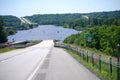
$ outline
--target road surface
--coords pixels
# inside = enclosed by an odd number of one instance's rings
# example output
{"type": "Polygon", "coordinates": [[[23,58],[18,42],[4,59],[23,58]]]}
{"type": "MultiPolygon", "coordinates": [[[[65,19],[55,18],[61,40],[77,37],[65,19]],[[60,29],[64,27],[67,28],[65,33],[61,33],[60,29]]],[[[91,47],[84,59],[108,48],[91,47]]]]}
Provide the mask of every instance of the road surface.
{"type": "Polygon", "coordinates": [[[78,62],[69,54],[64,50],[59,48],[53,48],[50,54],[47,55],[43,63],[32,80],[100,80],[96,75],[91,72],[86,68],[78,62]]]}
{"type": "Polygon", "coordinates": [[[50,41],[44,41],[39,44],[36,45],[31,47],[19,50],[17,50],[5,53],[5,54],[0,55],[0,80],[27,80],[31,75],[37,67],[38,66],[42,63],[47,54],[50,52],[52,45],[53,47],[53,42],[52,40],[50,41]]]}
{"type": "Polygon", "coordinates": [[[44,41],[39,44],[36,45],[31,47],[20,50],[12,51],[5,54],[0,55],[0,80],[100,80],[99,78],[92,73],[82,65],[79,63],[65,51],[63,49],[59,48],[54,48],[53,45],[53,41],[51,40],[49,41],[44,41]]]}

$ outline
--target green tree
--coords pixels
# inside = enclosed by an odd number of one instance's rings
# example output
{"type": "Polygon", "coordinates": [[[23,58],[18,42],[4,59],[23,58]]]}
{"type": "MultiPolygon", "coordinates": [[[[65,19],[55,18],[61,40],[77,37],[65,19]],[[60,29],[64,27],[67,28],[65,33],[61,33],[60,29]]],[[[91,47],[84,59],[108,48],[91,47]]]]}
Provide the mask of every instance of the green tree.
{"type": "Polygon", "coordinates": [[[3,22],[2,17],[0,17],[0,43],[8,42],[7,41],[7,34],[4,27],[3,28],[4,23],[3,22]]]}

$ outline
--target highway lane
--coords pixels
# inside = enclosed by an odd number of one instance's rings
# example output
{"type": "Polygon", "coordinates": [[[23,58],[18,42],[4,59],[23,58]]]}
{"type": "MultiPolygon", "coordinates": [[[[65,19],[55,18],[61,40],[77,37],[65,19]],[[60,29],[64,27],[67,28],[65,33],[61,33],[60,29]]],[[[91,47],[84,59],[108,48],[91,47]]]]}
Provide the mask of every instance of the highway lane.
{"type": "Polygon", "coordinates": [[[51,40],[48,40],[44,41],[34,46],[29,47],[24,49],[18,50],[13,51],[5,53],[5,54],[0,55],[0,80],[24,80],[29,79],[29,78],[36,68],[37,66],[38,68],[38,65],[42,64],[42,63],[44,60],[46,56],[50,51],[53,45],[53,41],[51,40]]]}
{"type": "Polygon", "coordinates": [[[70,55],[65,51],[63,50],[65,49],[57,48],[53,47],[53,44],[54,45],[52,40],[46,40],[34,46],[29,47],[24,49],[17,50],[8,52],[4,54],[0,55],[0,80],[100,80],[96,75],[91,72],[86,68],[78,62],[70,55]]]}
{"type": "Polygon", "coordinates": [[[64,50],[60,48],[53,48],[50,54],[48,54],[43,63],[39,69],[36,75],[32,80],[100,80],[96,75],[91,72],[81,64],[74,59],[71,55],[64,50]]]}

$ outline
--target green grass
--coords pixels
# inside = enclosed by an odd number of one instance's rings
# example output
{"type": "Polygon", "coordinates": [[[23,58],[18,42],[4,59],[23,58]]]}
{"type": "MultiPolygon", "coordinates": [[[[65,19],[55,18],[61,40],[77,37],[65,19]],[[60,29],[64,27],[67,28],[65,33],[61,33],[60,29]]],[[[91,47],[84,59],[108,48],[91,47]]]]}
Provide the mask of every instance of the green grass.
{"type": "MultiPolygon", "coordinates": [[[[94,48],[92,48],[80,46],[73,44],[72,45],[68,44],[68,45],[78,48],[84,49],[90,52],[97,54],[101,54],[107,57],[110,57],[110,55],[106,54],[107,53],[101,52],[101,51],[94,48]]],[[[117,58],[113,56],[111,56],[114,58],[117,58]]]]}
{"type": "Polygon", "coordinates": [[[18,49],[16,48],[3,48],[1,49],[0,50],[0,54],[10,51],[18,49]]]}
{"type": "Polygon", "coordinates": [[[39,43],[43,40],[30,40],[30,43],[39,43]]]}
{"type": "Polygon", "coordinates": [[[86,57],[85,55],[83,60],[83,57],[79,55],[75,52],[71,50],[67,50],[68,54],[69,53],[76,59],[81,63],[87,67],[89,69],[98,74],[98,76],[102,77],[104,80],[117,80],[117,68],[113,66],[112,70],[113,68],[112,72],[113,71],[111,75],[110,72],[110,68],[108,67],[110,67],[108,63],[102,62],[100,63],[102,63],[101,66],[101,70],[100,72],[99,67],[98,60],[95,60],[95,62],[94,67],[92,64],[90,55],[88,58],[88,62],[87,63],[86,57]]]}
{"type": "MultiPolygon", "coordinates": [[[[14,50],[18,49],[22,49],[20,48],[11,48],[8,47],[4,48],[0,48],[0,54],[14,50]]],[[[41,40],[30,40],[29,42],[34,44],[34,45],[41,42],[41,40]]],[[[22,46],[22,48],[23,48],[23,47],[22,46]]]]}

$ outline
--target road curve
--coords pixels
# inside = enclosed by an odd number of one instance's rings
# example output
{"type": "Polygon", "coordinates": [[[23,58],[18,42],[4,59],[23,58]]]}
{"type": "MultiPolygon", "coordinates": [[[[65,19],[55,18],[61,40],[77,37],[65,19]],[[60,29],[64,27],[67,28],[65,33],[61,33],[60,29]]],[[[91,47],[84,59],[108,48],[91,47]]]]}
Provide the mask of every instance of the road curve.
{"type": "Polygon", "coordinates": [[[34,46],[29,47],[24,49],[18,50],[13,51],[5,53],[6,54],[1,54],[0,57],[0,80],[25,80],[29,78],[30,75],[31,77],[31,75],[38,65],[42,64],[43,61],[46,56],[50,51],[53,45],[53,41],[51,40],[47,40],[45,41],[44,41],[34,46]]]}

